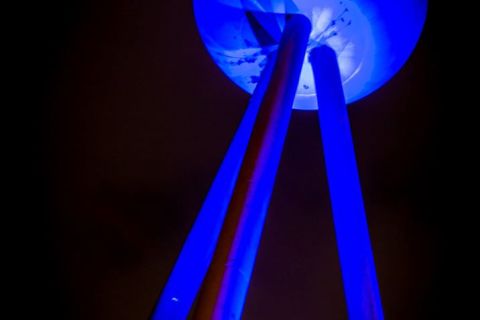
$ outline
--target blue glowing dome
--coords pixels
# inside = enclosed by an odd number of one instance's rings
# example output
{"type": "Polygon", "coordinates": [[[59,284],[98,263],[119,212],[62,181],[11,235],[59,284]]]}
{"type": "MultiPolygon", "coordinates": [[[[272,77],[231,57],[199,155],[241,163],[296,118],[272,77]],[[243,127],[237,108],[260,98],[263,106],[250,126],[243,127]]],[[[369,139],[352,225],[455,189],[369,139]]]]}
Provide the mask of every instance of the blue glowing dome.
{"type": "MultiPolygon", "coordinates": [[[[396,73],[406,61],[416,45],[426,17],[427,0],[194,0],[195,17],[202,38],[209,52],[217,64],[236,84],[249,93],[253,93],[269,54],[276,50],[288,14],[302,14],[308,17],[312,24],[312,30],[307,51],[315,47],[326,44],[335,50],[337,54],[347,103],[355,101],[371,93],[380,87],[396,73]]],[[[307,52],[294,104],[295,109],[317,109],[317,103],[313,75],[307,52]]]]}

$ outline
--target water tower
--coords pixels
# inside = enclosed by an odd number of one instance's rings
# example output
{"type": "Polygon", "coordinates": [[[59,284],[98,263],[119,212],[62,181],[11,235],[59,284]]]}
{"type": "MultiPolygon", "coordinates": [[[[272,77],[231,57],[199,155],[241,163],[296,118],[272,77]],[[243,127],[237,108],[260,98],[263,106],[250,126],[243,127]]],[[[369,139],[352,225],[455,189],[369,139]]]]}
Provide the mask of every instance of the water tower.
{"type": "Polygon", "coordinates": [[[414,49],[424,24],[427,8],[427,0],[194,0],[194,12],[200,34],[212,58],[225,74],[237,85],[252,95],[244,117],[166,284],[151,319],[158,320],[186,319],[190,314],[195,319],[240,319],[248,288],[292,110],[310,110],[318,113],[336,236],[349,319],[370,320],[383,318],[380,294],[370,242],[347,110],[347,104],[363,98],[382,86],[402,67],[414,49]]]}

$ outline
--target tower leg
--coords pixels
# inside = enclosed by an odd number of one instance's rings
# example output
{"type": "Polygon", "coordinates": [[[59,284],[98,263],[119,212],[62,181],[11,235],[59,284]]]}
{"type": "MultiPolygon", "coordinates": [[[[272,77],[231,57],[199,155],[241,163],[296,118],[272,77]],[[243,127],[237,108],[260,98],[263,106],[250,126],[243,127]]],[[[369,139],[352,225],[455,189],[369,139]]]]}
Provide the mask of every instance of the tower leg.
{"type": "Polygon", "coordinates": [[[260,107],[259,111],[228,209],[212,262],[199,297],[198,305],[195,315],[196,319],[213,319],[217,320],[230,319],[240,319],[262,231],[272,189],[291,115],[294,100],[311,28],[309,20],[302,16],[292,16],[288,21],[281,39],[273,71],[260,107]]]}
{"type": "Polygon", "coordinates": [[[378,320],[383,319],[380,297],[364,208],[353,145],[350,126],[336,54],[331,48],[324,46],[312,50],[310,57],[313,69],[318,102],[318,110],[331,203],[342,272],[345,296],[350,320],[378,320]]]}
{"type": "Polygon", "coordinates": [[[249,103],[239,127],[232,141],[202,206],[184,244],[152,315],[150,320],[183,320],[187,318],[210,265],[217,242],[239,173],[260,107],[263,98],[270,79],[275,60],[275,54],[269,60],[262,73],[261,78],[249,103]]]}

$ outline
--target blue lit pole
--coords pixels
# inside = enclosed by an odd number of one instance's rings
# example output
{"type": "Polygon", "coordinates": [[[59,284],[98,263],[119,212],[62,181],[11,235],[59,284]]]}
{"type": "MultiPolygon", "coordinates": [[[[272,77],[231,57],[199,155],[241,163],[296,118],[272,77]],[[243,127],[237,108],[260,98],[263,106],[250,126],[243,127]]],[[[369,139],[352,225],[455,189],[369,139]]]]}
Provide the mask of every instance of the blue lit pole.
{"type": "Polygon", "coordinates": [[[292,108],[304,59],[311,26],[310,22],[305,16],[295,15],[288,20],[279,45],[276,62],[264,97],[260,109],[237,181],[212,262],[199,297],[195,318],[200,320],[211,319],[219,320],[228,319],[240,319],[267,211],[282,150],[290,119],[292,108]]]}
{"type": "Polygon", "coordinates": [[[259,83],[250,100],[242,120],[210,189],[201,209],[195,221],[165,286],[151,319],[156,320],[181,320],[186,319],[197,295],[210,265],[224,219],[250,138],[266,88],[269,82],[275,60],[275,54],[272,54],[263,72],[259,83]]]}
{"type": "Polygon", "coordinates": [[[356,162],[350,126],[337,59],[336,53],[326,45],[312,50],[310,57],[314,75],[318,104],[318,113],[320,124],[328,182],[342,272],[346,301],[350,320],[379,320],[383,319],[380,297],[366,219],[356,162]]]}

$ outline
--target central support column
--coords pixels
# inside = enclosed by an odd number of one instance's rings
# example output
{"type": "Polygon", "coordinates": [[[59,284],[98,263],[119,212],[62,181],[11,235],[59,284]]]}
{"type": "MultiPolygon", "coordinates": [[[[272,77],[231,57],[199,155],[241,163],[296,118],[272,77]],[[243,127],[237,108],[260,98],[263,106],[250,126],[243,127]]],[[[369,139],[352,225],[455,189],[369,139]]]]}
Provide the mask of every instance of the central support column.
{"type": "Polygon", "coordinates": [[[312,50],[310,58],[313,69],[318,103],[318,112],[332,209],[342,272],[345,296],[350,320],[382,320],[383,316],[372,251],[369,236],[355,156],[349,120],[336,53],[326,45],[312,50]]]}
{"type": "Polygon", "coordinates": [[[271,78],[260,106],[259,112],[229,206],[210,268],[200,293],[195,318],[200,320],[209,319],[221,320],[226,319],[240,319],[254,264],[267,210],[291,115],[293,104],[304,59],[311,26],[309,21],[305,16],[295,15],[288,20],[280,42],[271,78]]]}

